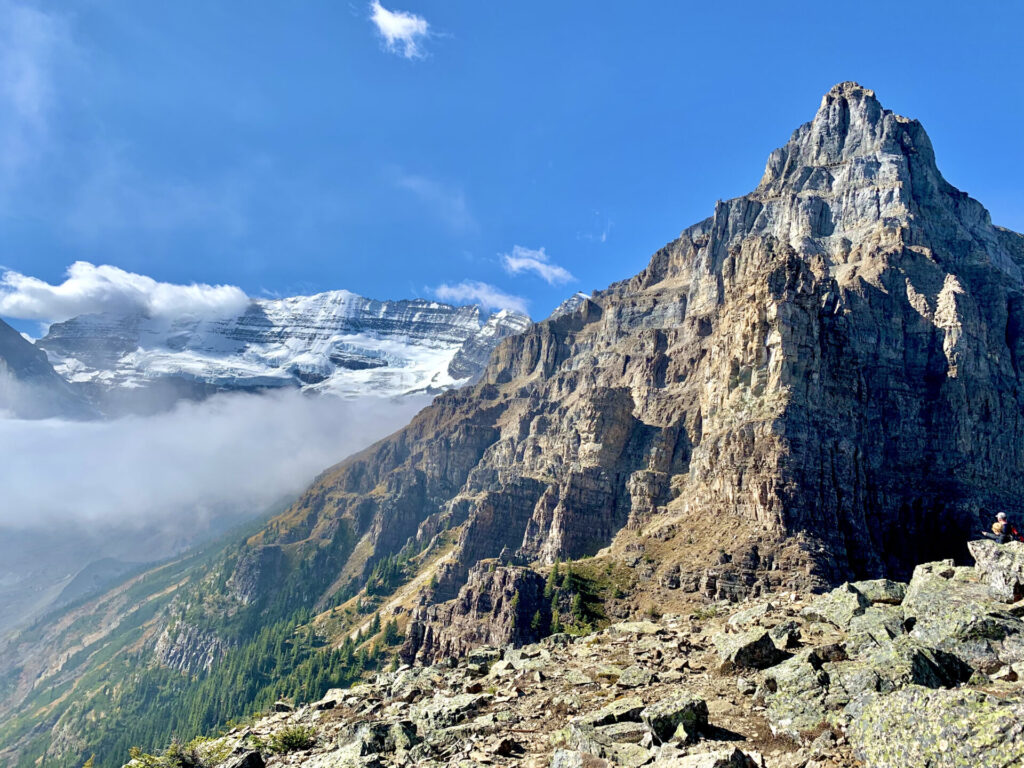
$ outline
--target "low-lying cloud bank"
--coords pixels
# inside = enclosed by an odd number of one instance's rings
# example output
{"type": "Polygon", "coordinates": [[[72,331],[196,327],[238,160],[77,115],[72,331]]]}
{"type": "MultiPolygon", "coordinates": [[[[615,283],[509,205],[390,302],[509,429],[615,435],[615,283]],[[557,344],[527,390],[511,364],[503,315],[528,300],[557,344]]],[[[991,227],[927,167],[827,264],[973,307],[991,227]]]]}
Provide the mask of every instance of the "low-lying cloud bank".
{"type": "Polygon", "coordinates": [[[167,413],[102,422],[36,421],[0,419],[0,488],[4,488],[0,527],[34,529],[65,525],[79,526],[153,528],[177,532],[188,526],[206,527],[218,515],[258,514],[284,497],[301,492],[320,471],[403,426],[430,398],[340,400],[332,397],[311,397],[291,391],[259,395],[242,394],[220,395],[200,403],[184,403],[167,413]]]}
{"type": "Polygon", "coordinates": [[[138,311],[153,317],[180,317],[186,315],[205,317],[234,317],[246,310],[250,298],[237,286],[198,284],[183,285],[161,282],[145,275],[129,272],[110,265],[96,265],[80,260],[68,268],[66,279],[61,283],[55,284],[11,270],[4,271],[0,277],[0,315],[25,320],[38,320],[46,323],[66,320],[79,315],[103,312],[129,313],[138,311]]]}

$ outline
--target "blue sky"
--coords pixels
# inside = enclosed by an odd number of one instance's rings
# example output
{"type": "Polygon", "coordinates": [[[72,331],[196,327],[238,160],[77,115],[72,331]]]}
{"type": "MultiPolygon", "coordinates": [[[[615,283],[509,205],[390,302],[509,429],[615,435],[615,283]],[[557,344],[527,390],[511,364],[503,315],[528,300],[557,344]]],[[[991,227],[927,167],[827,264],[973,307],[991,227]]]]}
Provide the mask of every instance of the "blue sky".
{"type": "Polygon", "coordinates": [[[984,202],[996,223],[1024,231],[1024,4],[1016,2],[795,3],[697,3],[515,2],[391,0],[376,8],[365,2],[273,2],[94,0],[66,3],[0,0],[0,266],[56,284],[74,261],[110,266],[170,283],[230,284],[250,295],[285,295],[343,288],[376,298],[461,296],[484,284],[540,318],[574,290],[589,291],[638,272],[655,249],[712,212],[715,200],[741,195],[756,186],[768,154],[814,113],[822,94],[834,83],[851,78],[875,90],[886,107],[924,122],[946,178],[984,202]]]}

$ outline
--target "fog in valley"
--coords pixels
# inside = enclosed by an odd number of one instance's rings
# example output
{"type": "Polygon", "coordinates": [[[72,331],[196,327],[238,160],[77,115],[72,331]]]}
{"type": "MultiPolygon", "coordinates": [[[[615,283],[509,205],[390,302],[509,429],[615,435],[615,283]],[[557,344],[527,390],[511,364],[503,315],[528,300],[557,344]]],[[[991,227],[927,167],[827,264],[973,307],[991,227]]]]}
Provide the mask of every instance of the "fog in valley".
{"type": "Polygon", "coordinates": [[[401,427],[431,399],[427,396],[348,400],[280,391],[261,395],[225,393],[199,403],[184,402],[163,414],[103,421],[28,420],[0,419],[0,443],[3,447],[0,475],[0,612],[5,626],[52,603],[72,577],[84,567],[104,557],[131,564],[166,557],[240,522],[269,513],[300,493],[320,471],[401,427]]]}

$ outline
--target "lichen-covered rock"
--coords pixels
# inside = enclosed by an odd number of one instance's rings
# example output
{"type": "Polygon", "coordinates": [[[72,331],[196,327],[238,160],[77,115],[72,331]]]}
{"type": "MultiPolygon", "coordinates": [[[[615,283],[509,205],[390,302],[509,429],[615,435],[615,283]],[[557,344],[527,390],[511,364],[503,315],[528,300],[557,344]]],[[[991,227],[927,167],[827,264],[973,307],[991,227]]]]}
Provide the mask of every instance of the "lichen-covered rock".
{"type": "Polygon", "coordinates": [[[220,764],[219,768],[265,768],[265,762],[260,752],[251,750],[240,755],[232,757],[220,764]]]}
{"type": "Polygon", "coordinates": [[[687,740],[694,740],[702,729],[708,726],[708,709],[705,700],[682,691],[669,697],[650,704],[641,713],[641,718],[659,739],[666,741],[676,735],[682,736],[687,740]]]}
{"type": "Polygon", "coordinates": [[[644,708],[644,704],[641,698],[637,696],[626,696],[608,704],[594,712],[578,718],[579,722],[585,723],[595,727],[621,722],[640,722],[640,714],[644,708]]]}
{"type": "Polygon", "coordinates": [[[1016,602],[1024,597],[1024,542],[1016,541],[1000,544],[991,540],[983,539],[968,542],[968,548],[975,561],[975,567],[989,587],[990,592],[995,599],[1008,603],[1016,602]]]}
{"type": "Polygon", "coordinates": [[[871,695],[858,704],[856,715],[846,733],[856,752],[867,768],[1000,768],[1024,764],[1024,706],[1019,693],[1002,700],[980,692],[961,689],[949,690],[934,690],[912,687],[887,695],[871,695]]]}
{"type": "Polygon", "coordinates": [[[773,641],[768,631],[764,629],[755,629],[744,632],[736,633],[721,633],[714,636],[713,640],[718,652],[722,670],[726,671],[737,668],[750,669],[764,669],[777,664],[787,658],[789,654],[779,649],[773,641]]]}
{"type": "Polygon", "coordinates": [[[926,646],[954,654],[980,672],[993,672],[1005,662],[1013,663],[1024,659],[1017,649],[1019,637],[1024,631],[1024,621],[1007,612],[1005,605],[993,600],[987,587],[976,580],[974,569],[954,567],[950,562],[924,564],[916,568],[902,607],[912,636],[926,646]]]}
{"type": "Polygon", "coordinates": [[[848,652],[855,655],[864,650],[882,645],[905,633],[903,612],[899,607],[887,604],[871,605],[864,613],[851,619],[846,640],[848,652]]]}
{"type": "Polygon", "coordinates": [[[855,589],[867,599],[871,604],[878,604],[899,605],[906,596],[907,584],[886,579],[871,580],[854,582],[850,586],[855,589]]]}
{"type": "Polygon", "coordinates": [[[843,585],[827,593],[820,596],[804,609],[802,613],[804,617],[813,621],[827,622],[841,629],[847,629],[854,617],[861,615],[872,603],[858,590],[850,584],[843,585]]]}
{"type": "Polygon", "coordinates": [[[825,703],[830,678],[822,668],[829,658],[845,658],[845,654],[826,652],[816,649],[808,649],[764,672],[762,676],[762,691],[766,704],[768,718],[774,733],[797,736],[818,726],[825,721],[828,713],[825,703]]]}

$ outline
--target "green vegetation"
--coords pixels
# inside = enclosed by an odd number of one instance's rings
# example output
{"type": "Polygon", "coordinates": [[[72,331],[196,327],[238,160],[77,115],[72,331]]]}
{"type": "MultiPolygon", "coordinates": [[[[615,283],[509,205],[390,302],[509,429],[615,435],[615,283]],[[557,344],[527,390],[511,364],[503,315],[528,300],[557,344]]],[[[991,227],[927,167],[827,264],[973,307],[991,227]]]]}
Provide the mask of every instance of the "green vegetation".
{"type": "Polygon", "coordinates": [[[316,744],[317,734],[315,727],[297,725],[285,728],[272,734],[266,744],[266,750],[276,754],[281,754],[311,748],[316,744]]]}
{"type": "MultiPolygon", "coordinates": [[[[25,704],[21,716],[0,724],[0,743],[10,743],[38,728],[15,767],[30,768],[43,764],[57,768],[78,768],[88,757],[96,768],[119,768],[132,754],[152,768],[200,768],[209,757],[205,742],[187,741],[203,734],[214,734],[240,719],[268,710],[275,700],[311,701],[322,697],[329,688],[347,686],[387,664],[402,635],[395,619],[383,624],[375,613],[367,633],[332,649],[310,624],[319,599],[330,587],[352,547],[350,530],[342,525],[331,542],[307,543],[287,552],[289,568],[254,602],[244,605],[232,600],[228,580],[244,550],[241,544],[215,550],[203,558],[154,570],[128,589],[139,603],[111,636],[81,651],[69,663],[85,669],[81,678],[41,686],[25,704]],[[148,622],[164,609],[168,637],[216,637],[221,654],[215,663],[192,676],[155,664],[149,646],[140,642],[148,622]],[[60,728],[84,738],[77,753],[57,759],[45,754],[50,742],[50,726],[56,721],[60,728]],[[62,698],[75,685],[75,695],[62,698]],[[379,634],[379,643],[367,642],[379,634]],[[168,588],[184,580],[177,590],[168,588]]],[[[392,588],[406,578],[407,562],[399,558],[384,558],[371,573],[378,590],[392,588]]],[[[281,749],[297,748],[298,740],[280,744],[281,749]]]]}
{"type": "MultiPolygon", "coordinates": [[[[196,738],[185,746],[175,739],[160,756],[146,753],[134,746],[130,751],[130,757],[142,768],[209,768],[225,760],[230,755],[230,746],[213,744],[211,738],[196,738]]],[[[92,756],[82,768],[91,768],[96,757],[92,756]]]]}

